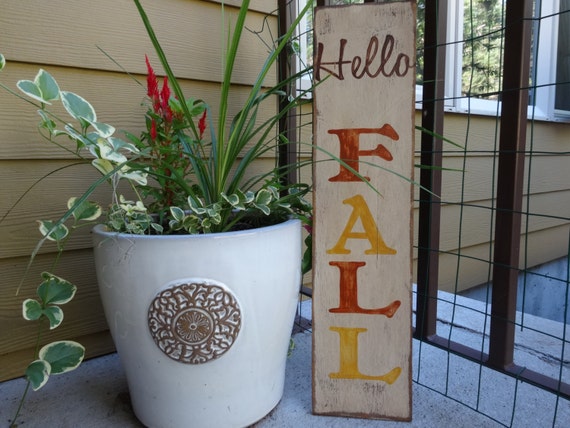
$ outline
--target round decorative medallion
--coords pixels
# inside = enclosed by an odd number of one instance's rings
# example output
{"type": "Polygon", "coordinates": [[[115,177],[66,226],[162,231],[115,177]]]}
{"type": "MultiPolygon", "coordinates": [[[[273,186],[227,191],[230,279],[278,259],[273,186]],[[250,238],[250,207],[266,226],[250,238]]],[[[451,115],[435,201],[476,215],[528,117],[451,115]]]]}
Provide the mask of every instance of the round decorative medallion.
{"type": "Polygon", "coordinates": [[[208,283],[191,282],[176,285],[160,292],[151,303],[148,313],[148,323],[151,335],[161,351],[171,358],[177,361],[190,364],[201,364],[217,358],[224,354],[233,344],[238,336],[241,325],[241,313],[239,305],[234,295],[225,287],[208,283]]]}

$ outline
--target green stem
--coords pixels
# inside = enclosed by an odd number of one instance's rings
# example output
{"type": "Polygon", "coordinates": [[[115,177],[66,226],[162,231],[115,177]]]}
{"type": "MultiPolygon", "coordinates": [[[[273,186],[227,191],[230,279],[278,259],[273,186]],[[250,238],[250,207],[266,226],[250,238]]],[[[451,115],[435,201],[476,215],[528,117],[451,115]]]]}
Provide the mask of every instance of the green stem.
{"type": "Polygon", "coordinates": [[[44,316],[42,316],[38,321],[38,333],[35,347],[34,356],[34,360],[38,359],[40,344],[41,342],[43,322],[44,316]]]}
{"type": "Polygon", "coordinates": [[[26,397],[29,390],[30,385],[30,381],[28,379],[26,387],[23,394],[21,398],[15,415],[10,425],[10,428],[15,428],[17,427],[16,422],[19,416],[22,409],[23,409],[23,405],[26,397]]]}
{"type": "MultiPolygon", "coordinates": [[[[18,407],[14,417],[10,425],[10,428],[16,428],[16,422],[20,414],[22,409],[30,387],[30,381],[28,380],[24,391],[20,399],[18,407]]],[[[38,359],[37,358],[39,353],[39,349],[41,341],[43,327],[42,324],[43,317],[39,319],[38,326],[38,331],[35,348],[34,353],[34,360],[38,359]]]]}

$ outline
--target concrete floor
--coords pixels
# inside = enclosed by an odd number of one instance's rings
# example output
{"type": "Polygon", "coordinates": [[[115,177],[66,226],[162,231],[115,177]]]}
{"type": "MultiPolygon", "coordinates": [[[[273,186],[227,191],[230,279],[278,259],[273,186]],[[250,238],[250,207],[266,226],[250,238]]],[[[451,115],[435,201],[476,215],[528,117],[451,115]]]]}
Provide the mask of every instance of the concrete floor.
{"type": "MultiPolygon", "coordinates": [[[[255,428],[301,427],[306,428],[394,427],[489,428],[504,426],[519,428],[570,427],[570,402],[490,370],[482,370],[479,365],[417,341],[413,341],[413,422],[401,422],[317,416],[311,414],[311,330],[298,329],[294,336],[295,347],[288,361],[285,389],[282,400],[270,414],[256,424],[255,428]],[[451,399],[434,390],[446,393],[451,399]],[[482,414],[493,415],[492,419],[482,414]]],[[[19,428],[121,428],[142,427],[131,410],[126,381],[118,356],[113,354],[84,362],[75,372],[53,377],[43,389],[30,393],[18,423],[19,428]]],[[[0,384],[0,427],[7,427],[16,410],[19,398],[25,387],[23,378],[0,384]]],[[[470,326],[463,332],[476,338],[477,334],[470,326]]],[[[309,314],[304,314],[306,326],[310,326],[309,314]]],[[[461,330],[462,326],[455,326],[455,334],[461,330]]],[[[465,341],[474,340],[466,336],[465,341]]]]}
{"type": "MultiPolygon", "coordinates": [[[[84,362],[74,373],[53,377],[44,388],[36,392],[31,392],[20,417],[18,427],[25,428],[107,428],[114,427],[129,428],[142,427],[131,410],[126,382],[118,356],[114,354],[84,362]]],[[[414,414],[412,423],[315,416],[311,414],[311,333],[298,333],[294,336],[295,347],[288,364],[284,396],[276,408],[265,418],[256,424],[255,428],[286,427],[444,427],[489,427],[501,426],[484,416],[468,409],[456,402],[417,384],[413,385],[414,414]]],[[[26,385],[22,378],[0,384],[0,426],[7,426],[17,407],[18,398],[26,385]]]]}

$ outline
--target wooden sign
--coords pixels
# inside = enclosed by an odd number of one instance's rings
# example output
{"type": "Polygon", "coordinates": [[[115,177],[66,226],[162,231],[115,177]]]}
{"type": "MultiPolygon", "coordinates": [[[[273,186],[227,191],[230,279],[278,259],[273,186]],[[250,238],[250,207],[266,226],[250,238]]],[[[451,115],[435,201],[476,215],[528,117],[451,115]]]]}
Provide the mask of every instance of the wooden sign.
{"type": "Polygon", "coordinates": [[[313,252],[313,412],[317,414],[404,420],[411,420],[411,328],[412,196],[414,121],[415,49],[415,1],[316,8],[314,27],[314,78],[319,83],[314,92],[314,131],[315,139],[313,252]]]}

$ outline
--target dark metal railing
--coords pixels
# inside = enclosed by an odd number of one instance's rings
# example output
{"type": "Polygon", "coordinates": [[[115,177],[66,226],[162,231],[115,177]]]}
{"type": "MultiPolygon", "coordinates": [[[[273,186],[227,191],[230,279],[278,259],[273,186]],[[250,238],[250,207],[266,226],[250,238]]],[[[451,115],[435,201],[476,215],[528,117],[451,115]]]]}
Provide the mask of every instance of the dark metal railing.
{"type": "MultiPolygon", "coordinates": [[[[438,263],[440,219],[440,202],[437,196],[424,190],[420,191],[417,276],[418,280],[416,323],[413,337],[557,394],[570,399],[570,385],[537,372],[518,366],[514,360],[516,305],[524,173],[527,116],[532,14],[532,0],[506,1],[503,81],[497,185],[493,271],[492,276],[491,318],[488,354],[437,335],[436,329],[437,313],[438,263]]],[[[447,0],[426,1],[425,18],[424,81],[423,92],[422,127],[429,131],[421,136],[421,161],[423,165],[437,167],[433,169],[421,169],[420,185],[438,196],[441,189],[441,142],[436,135],[444,135],[443,122],[444,77],[446,40],[445,35],[447,0]]]]}
{"type": "MultiPolygon", "coordinates": [[[[420,155],[422,165],[435,168],[421,168],[420,173],[418,248],[415,338],[562,396],[570,399],[570,385],[537,372],[516,365],[514,359],[516,302],[524,174],[532,16],[532,0],[506,1],[502,103],[499,146],[495,219],[495,237],[493,245],[491,312],[489,354],[437,335],[438,269],[439,271],[441,203],[439,196],[441,192],[442,138],[444,131],[444,88],[447,12],[448,0],[429,1],[425,1],[425,33],[422,114],[422,129],[420,155]]],[[[279,0],[280,15],[289,2],[279,0]]],[[[325,0],[317,0],[316,5],[323,6],[329,3],[325,0]]],[[[311,296],[311,289],[304,287],[303,294],[311,296]]]]}

